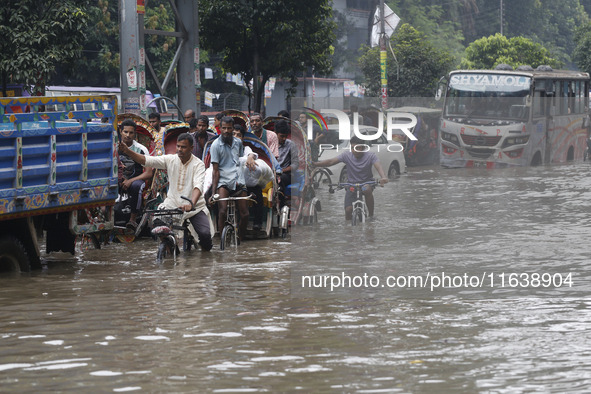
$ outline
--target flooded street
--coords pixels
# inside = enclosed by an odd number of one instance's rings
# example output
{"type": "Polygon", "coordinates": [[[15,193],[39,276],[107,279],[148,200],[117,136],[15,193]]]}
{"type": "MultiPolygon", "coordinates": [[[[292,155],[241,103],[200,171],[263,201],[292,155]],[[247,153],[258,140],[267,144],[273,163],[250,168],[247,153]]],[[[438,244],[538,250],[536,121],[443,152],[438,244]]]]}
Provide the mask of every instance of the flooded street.
{"type": "Polygon", "coordinates": [[[246,242],[236,250],[219,251],[218,245],[209,254],[193,251],[156,265],[156,242],[146,238],[132,244],[110,244],[99,250],[86,250],[74,257],[63,254],[51,256],[47,270],[0,275],[0,381],[5,392],[198,392],[231,393],[259,392],[348,393],[549,393],[588,392],[591,385],[591,276],[587,267],[591,259],[591,166],[586,161],[573,164],[496,170],[474,169],[447,170],[436,166],[409,168],[407,173],[376,190],[376,220],[354,227],[344,221],[342,190],[330,195],[325,184],[318,194],[322,204],[318,228],[298,227],[287,242],[278,239],[246,242]],[[336,289],[302,287],[302,275],[367,275],[379,278],[380,286],[336,289]],[[484,285],[433,287],[433,277],[446,275],[485,278],[484,285]],[[420,288],[382,286],[389,276],[404,277],[421,275],[428,285],[420,288]],[[529,283],[510,281],[510,273],[526,273],[529,283]],[[534,282],[533,274],[551,274],[549,282],[534,282]]]}

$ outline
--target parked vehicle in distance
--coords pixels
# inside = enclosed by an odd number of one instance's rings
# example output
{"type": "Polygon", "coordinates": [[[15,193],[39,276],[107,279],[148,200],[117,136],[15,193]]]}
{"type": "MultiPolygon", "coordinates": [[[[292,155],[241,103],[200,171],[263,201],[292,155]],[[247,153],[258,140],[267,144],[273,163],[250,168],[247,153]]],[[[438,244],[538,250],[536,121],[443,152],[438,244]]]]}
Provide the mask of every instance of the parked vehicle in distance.
{"type": "MultiPolygon", "coordinates": [[[[406,163],[403,150],[403,146],[398,142],[392,141],[388,141],[384,133],[376,140],[370,141],[366,141],[367,152],[371,152],[375,153],[387,174],[389,178],[401,174],[406,171],[406,163]]],[[[341,140],[335,139],[327,143],[319,144],[320,150],[318,161],[331,159],[346,151],[350,151],[350,140],[341,140]]],[[[331,167],[332,173],[336,175],[339,183],[344,183],[348,181],[345,163],[339,163],[331,167]]],[[[359,126],[359,130],[361,134],[370,135],[375,135],[378,131],[377,127],[367,126],[359,126]]],[[[339,124],[332,124],[328,126],[331,135],[338,136],[339,124]]],[[[405,137],[404,133],[400,130],[393,130],[393,135],[398,136],[405,137]]],[[[372,171],[375,177],[380,177],[373,166],[372,171]]],[[[351,126],[351,136],[354,136],[353,126],[351,126]]]]}
{"type": "Polygon", "coordinates": [[[480,167],[493,168],[516,166],[538,165],[544,163],[556,163],[583,159],[589,128],[588,109],[590,74],[575,71],[555,70],[548,66],[540,66],[535,70],[529,66],[521,66],[514,70],[509,65],[500,65],[494,70],[460,70],[451,72],[446,83],[438,89],[436,99],[445,98],[440,126],[440,163],[446,167],[480,167]]]}

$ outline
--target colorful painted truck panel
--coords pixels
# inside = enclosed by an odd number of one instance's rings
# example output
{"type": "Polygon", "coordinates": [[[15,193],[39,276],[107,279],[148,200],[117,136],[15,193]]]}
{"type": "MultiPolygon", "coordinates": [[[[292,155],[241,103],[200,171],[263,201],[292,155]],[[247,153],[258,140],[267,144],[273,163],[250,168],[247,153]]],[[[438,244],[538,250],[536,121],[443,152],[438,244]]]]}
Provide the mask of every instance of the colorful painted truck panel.
{"type": "MultiPolygon", "coordinates": [[[[70,231],[77,233],[91,232],[112,227],[112,222],[100,223],[92,219],[80,225],[76,212],[98,207],[111,207],[117,197],[117,133],[113,126],[117,105],[116,96],[75,96],[71,97],[32,97],[8,99],[0,99],[0,264],[2,257],[2,236],[6,237],[8,227],[16,225],[14,220],[31,217],[38,218],[51,214],[70,213],[74,219],[70,231]],[[6,109],[20,107],[25,109],[23,113],[15,113],[6,109]],[[84,104],[83,108],[89,110],[75,111],[74,104],[84,104]],[[100,122],[101,118],[109,118],[107,123],[100,122]]],[[[110,208],[100,208],[106,212],[110,208]]],[[[20,239],[21,244],[28,243],[20,239]]]]}

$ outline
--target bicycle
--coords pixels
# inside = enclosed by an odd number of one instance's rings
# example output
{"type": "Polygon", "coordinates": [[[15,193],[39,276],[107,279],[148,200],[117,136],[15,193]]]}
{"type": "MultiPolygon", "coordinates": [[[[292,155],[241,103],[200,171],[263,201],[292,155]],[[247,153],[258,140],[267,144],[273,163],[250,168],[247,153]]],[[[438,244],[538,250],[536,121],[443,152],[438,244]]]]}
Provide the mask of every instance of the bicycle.
{"type": "Polygon", "coordinates": [[[334,187],[338,190],[343,189],[349,186],[349,191],[355,193],[355,200],[353,201],[352,224],[354,226],[358,223],[364,223],[369,215],[369,212],[365,201],[365,197],[363,193],[365,186],[370,186],[374,190],[378,183],[374,180],[368,182],[352,184],[354,183],[349,183],[329,184],[329,193],[333,194],[335,191],[334,187]]]}
{"type": "MultiPolygon", "coordinates": [[[[160,238],[160,243],[158,247],[157,256],[157,260],[161,261],[165,258],[167,254],[171,254],[175,260],[180,251],[178,245],[176,232],[182,231],[183,239],[183,251],[187,251],[191,250],[192,246],[196,244],[189,228],[190,222],[186,218],[181,225],[178,225],[185,211],[179,207],[174,209],[158,209],[146,210],[146,214],[149,218],[152,236],[160,238]]],[[[191,200],[181,195],[181,198],[189,202],[191,206],[191,211],[195,209],[191,200]]],[[[146,205],[148,206],[158,199],[152,199],[146,205]]]]}
{"type": "MultiPolygon", "coordinates": [[[[238,232],[238,220],[236,216],[236,209],[235,202],[238,200],[247,200],[256,203],[255,197],[252,193],[248,196],[240,197],[231,196],[226,198],[220,198],[220,194],[213,194],[211,202],[213,203],[221,201],[227,201],[228,203],[226,221],[223,229],[221,232],[221,237],[220,250],[225,250],[226,246],[240,246],[240,240],[238,232]]],[[[241,189],[238,194],[242,192],[241,189]]]]}

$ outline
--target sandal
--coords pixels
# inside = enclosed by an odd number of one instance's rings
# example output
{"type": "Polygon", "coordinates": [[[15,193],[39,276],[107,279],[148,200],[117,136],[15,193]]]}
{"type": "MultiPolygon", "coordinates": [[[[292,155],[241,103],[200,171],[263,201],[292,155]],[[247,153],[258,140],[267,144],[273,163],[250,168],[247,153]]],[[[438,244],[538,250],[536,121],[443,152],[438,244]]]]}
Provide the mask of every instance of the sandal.
{"type": "Polygon", "coordinates": [[[138,224],[137,223],[133,221],[129,221],[126,225],[126,228],[135,232],[137,230],[138,226],[138,224]]]}

